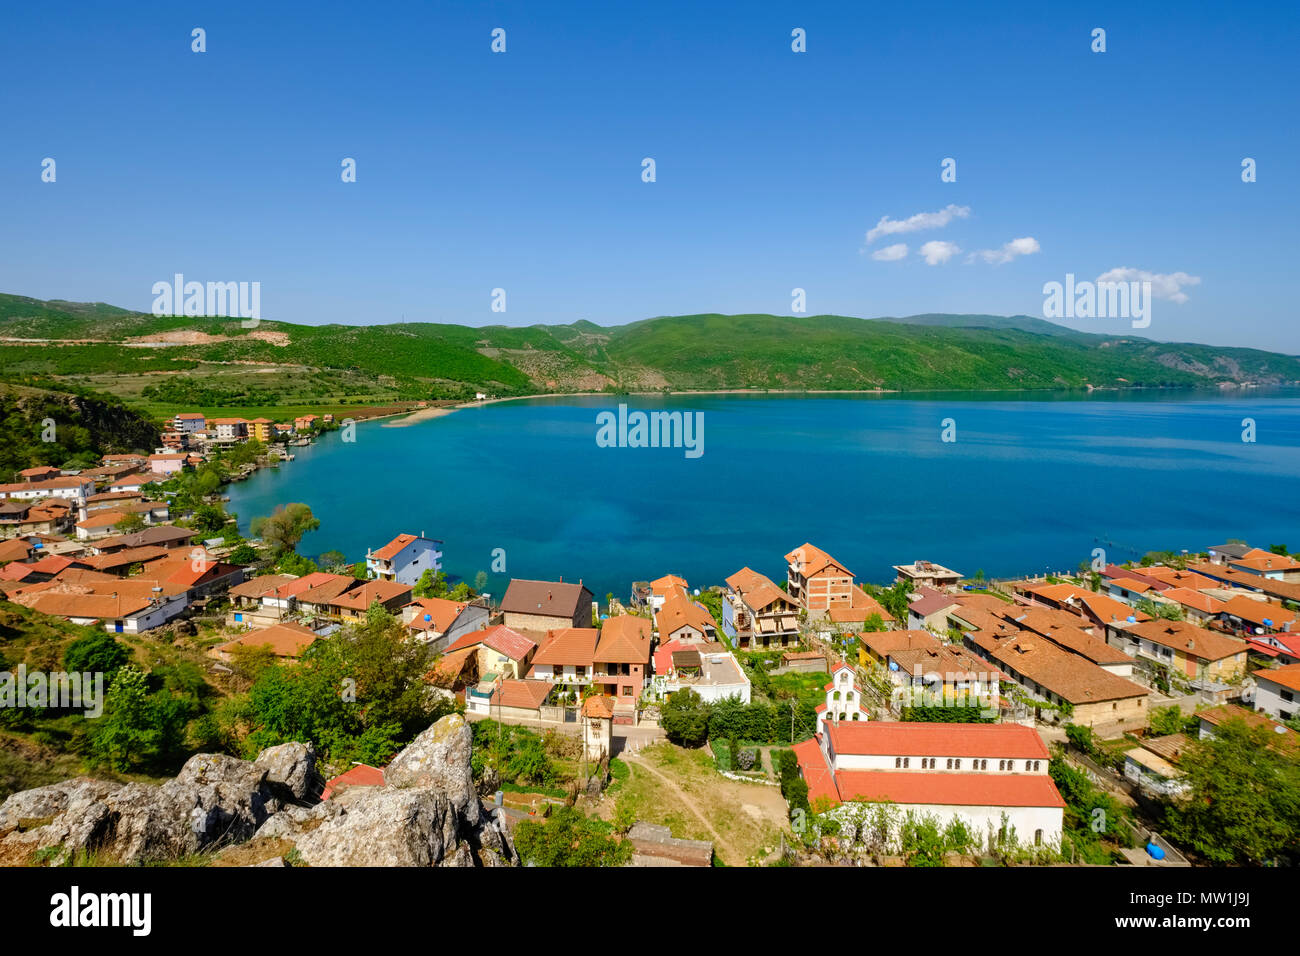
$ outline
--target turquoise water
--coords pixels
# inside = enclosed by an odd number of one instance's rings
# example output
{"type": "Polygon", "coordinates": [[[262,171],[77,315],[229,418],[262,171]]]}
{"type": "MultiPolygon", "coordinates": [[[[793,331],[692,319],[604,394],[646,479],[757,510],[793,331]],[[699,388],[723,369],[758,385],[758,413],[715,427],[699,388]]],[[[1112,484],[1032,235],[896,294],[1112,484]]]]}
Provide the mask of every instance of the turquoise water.
{"type": "Polygon", "coordinates": [[[746,564],[781,581],[784,553],[809,540],[845,561],[861,581],[888,582],[895,564],[927,558],[968,574],[1003,576],[1074,568],[1098,546],[1119,562],[1153,549],[1203,549],[1230,537],[1300,548],[1300,390],[1276,389],[1236,393],[1145,393],[1140,400],[1115,395],[978,398],[969,394],[915,396],[704,396],[539,399],[474,407],[409,427],[361,423],[351,444],[334,432],[278,469],[262,471],[230,491],[242,527],[282,502],[306,501],[323,524],[299,549],[309,555],[337,548],[354,561],[403,530],[443,539],[448,574],[472,580],[478,571],[489,572],[489,591],[499,598],[509,577],[583,579],[597,596],[628,594],[631,581],[678,571],[696,587],[716,583],[746,564]],[[689,459],[682,448],[598,447],[597,414],[623,402],[633,410],[702,412],[704,454],[689,459]],[[1242,442],[1243,418],[1255,419],[1256,442],[1242,442]],[[505,549],[505,574],[490,573],[496,548],[505,549]],[[944,418],[955,421],[955,442],[941,441],[944,418]]]}

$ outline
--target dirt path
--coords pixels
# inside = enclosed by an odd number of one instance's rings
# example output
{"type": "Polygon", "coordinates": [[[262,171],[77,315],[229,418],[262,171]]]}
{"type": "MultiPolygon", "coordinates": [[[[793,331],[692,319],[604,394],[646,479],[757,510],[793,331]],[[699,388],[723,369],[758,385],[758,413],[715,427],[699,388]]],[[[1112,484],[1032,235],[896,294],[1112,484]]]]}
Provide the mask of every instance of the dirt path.
{"type": "Polygon", "coordinates": [[[640,754],[625,754],[620,758],[645,770],[668,786],[680,799],[685,807],[697,818],[714,838],[715,851],[720,858],[729,865],[737,865],[734,861],[736,847],[721,836],[699,809],[693,798],[670,777],[649,764],[640,754]],[[724,847],[728,852],[723,854],[724,847]]]}

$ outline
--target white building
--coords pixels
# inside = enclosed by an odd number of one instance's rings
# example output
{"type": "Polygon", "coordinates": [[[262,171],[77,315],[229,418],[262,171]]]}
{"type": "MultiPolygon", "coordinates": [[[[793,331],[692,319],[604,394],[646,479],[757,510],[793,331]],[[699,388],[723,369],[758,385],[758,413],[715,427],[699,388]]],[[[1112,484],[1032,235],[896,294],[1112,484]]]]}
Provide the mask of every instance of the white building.
{"type": "Polygon", "coordinates": [[[366,560],[369,577],[411,585],[416,584],[426,569],[437,573],[441,568],[442,542],[419,535],[402,533],[398,535],[382,548],[367,553],[366,560]]]}
{"type": "Polygon", "coordinates": [[[1060,847],[1064,802],[1048,774],[1049,751],[1033,728],[1012,724],[853,721],[840,723],[824,722],[822,734],[794,746],[811,803],[828,802],[834,807],[844,803],[891,804],[901,819],[910,811],[917,817],[933,816],[941,827],[958,818],[980,836],[1012,838],[1022,846],[1060,847]]]}
{"type": "Polygon", "coordinates": [[[830,682],[825,685],[826,693],[826,703],[817,707],[817,734],[823,733],[825,722],[854,721],[865,721],[869,719],[869,712],[862,707],[860,692],[856,684],[856,672],[850,665],[841,662],[833,669],[830,682]]]}
{"type": "Polygon", "coordinates": [[[1291,664],[1282,667],[1255,671],[1253,675],[1256,681],[1254,703],[1257,710],[1279,721],[1285,722],[1300,712],[1300,664],[1291,664]]]}

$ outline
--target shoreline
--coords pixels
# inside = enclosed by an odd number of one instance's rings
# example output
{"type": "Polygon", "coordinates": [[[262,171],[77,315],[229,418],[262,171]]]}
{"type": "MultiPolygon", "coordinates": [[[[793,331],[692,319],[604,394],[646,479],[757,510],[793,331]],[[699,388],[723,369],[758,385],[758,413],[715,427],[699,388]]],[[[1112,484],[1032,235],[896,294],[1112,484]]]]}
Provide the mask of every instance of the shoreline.
{"type": "MultiPolygon", "coordinates": [[[[810,395],[823,396],[848,395],[906,395],[910,393],[900,389],[778,389],[735,388],[731,389],[681,390],[645,390],[613,393],[602,391],[543,393],[501,397],[469,401],[447,406],[430,407],[409,413],[397,413],[383,417],[400,419],[386,423],[385,427],[405,427],[450,414],[458,410],[502,403],[547,398],[605,397],[615,400],[630,397],[712,395],[810,395]]],[[[994,396],[1016,393],[1035,393],[1048,394],[1067,392],[1088,396],[1098,393],[1124,393],[1213,390],[1219,393],[1269,387],[1246,382],[1203,386],[1089,386],[1077,388],[1045,389],[936,389],[914,392],[920,394],[987,395],[994,396]]]]}

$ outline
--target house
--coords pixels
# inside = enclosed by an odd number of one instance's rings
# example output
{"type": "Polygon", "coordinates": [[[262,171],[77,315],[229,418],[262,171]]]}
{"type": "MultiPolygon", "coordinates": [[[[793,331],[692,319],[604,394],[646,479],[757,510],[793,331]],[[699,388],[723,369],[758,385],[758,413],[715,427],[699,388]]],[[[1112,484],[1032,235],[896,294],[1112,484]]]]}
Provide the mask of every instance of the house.
{"type": "Polygon", "coordinates": [[[1254,701],[1256,710],[1280,721],[1289,721],[1300,713],[1300,664],[1292,664],[1274,668],[1256,670],[1253,675],[1256,682],[1254,701]]]}
{"type": "Polygon", "coordinates": [[[877,601],[865,592],[861,586],[853,585],[850,589],[850,600],[847,605],[842,603],[833,605],[826,611],[826,618],[834,629],[841,633],[849,633],[865,629],[868,622],[874,617],[878,618],[881,624],[890,627],[896,623],[892,615],[877,601]]]}
{"type": "Polygon", "coordinates": [[[280,621],[285,615],[280,607],[263,605],[262,598],[279,588],[299,579],[292,575],[282,574],[270,574],[251,578],[229,589],[228,595],[231,605],[226,615],[225,623],[227,627],[265,628],[280,621]]]}
{"type": "Polygon", "coordinates": [[[1239,541],[1214,546],[1207,550],[1210,562],[1214,564],[1225,565],[1232,560],[1243,558],[1253,549],[1245,543],[1239,541]]]}
{"type": "Polygon", "coordinates": [[[865,721],[870,719],[870,712],[862,706],[861,694],[856,682],[856,673],[853,667],[845,663],[841,662],[832,669],[830,681],[825,685],[826,697],[825,703],[817,706],[817,734],[823,733],[825,722],[854,721],[865,721]]]}
{"type": "MultiPolygon", "coordinates": [[[[995,665],[1030,694],[1053,705],[1069,704],[1072,711],[1067,721],[1116,734],[1146,727],[1149,691],[1130,680],[1116,675],[1038,635],[1007,624],[998,631],[985,630],[966,635],[965,642],[976,654],[995,665]]],[[[1061,711],[1036,708],[1042,719],[1066,722],[1061,711]]]]}
{"type": "Polygon", "coordinates": [[[509,675],[511,679],[522,680],[538,648],[536,641],[506,625],[497,625],[465,634],[447,648],[446,656],[450,657],[455,652],[474,647],[478,665],[478,673],[485,678],[509,675]]]}
{"type": "Polygon", "coordinates": [[[1125,603],[1103,594],[1068,584],[1023,586],[1016,589],[1029,604],[1038,604],[1062,610],[1069,610],[1088,618],[1095,624],[1103,628],[1110,622],[1123,621],[1132,616],[1139,620],[1150,620],[1150,616],[1137,610],[1125,603]]]}
{"type": "Polygon", "coordinates": [[[962,575],[958,572],[925,560],[919,560],[907,565],[892,566],[897,573],[896,582],[910,581],[914,588],[922,588],[941,589],[954,587],[960,582],[962,575]]]}
{"type": "Polygon", "coordinates": [[[1030,846],[1059,847],[1065,803],[1048,774],[1049,752],[1034,729],[1014,724],[987,724],[862,721],[824,724],[824,732],[793,747],[814,808],[849,803],[886,803],[893,806],[896,829],[910,811],[914,818],[935,817],[941,832],[952,820],[961,819],[974,833],[1030,846]]]}
{"type": "Polygon", "coordinates": [[[147,471],[131,473],[109,479],[106,486],[105,490],[109,492],[121,492],[125,491],[140,492],[146,485],[159,481],[159,476],[147,471]]]}
{"type": "Polygon", "coordinates": [[[888,653],[884,673],[894,688],[890,696],[890,707],[898,712],[911,707],[971,707],[979,709],[983,717],[996,717],[999,710],[1000,681],[1006,676],[963,645],[943,644],[934,647],[899,648],[888,653]]]}
{"type": "Polygon", "coordinates": [[[277,623],[264,629],[252,631],[233,640],[220,645],[215,650],[215,656],[225,661],[229,661],[233,650],[241,648],[268,647],[279,660],[296,660],[301,657],[302,653],[318,639],[318,635],[308,628],[295,623],[277,623]]]}
{"type": "Polygon", "coordinates": [[[176,454],[158,454],[150,455],[148,461],[150,470],[153,474],[161,476],[169,476],[181,472],[186,465],[187,455],[178,453],[176,454]]]}
{"type": "Polygon", "coordinates": [[[1108,627],[1108,642],[1131,655],[1165,665],[1188,680],[1227,683],[1245,676],[1248,647],[1244,642],[1185,621],[1161,620],[1113,624],[1108,627]]]}
{"type": "Polygon", "coordinates": [[[250,438],[265,443],[270,443],[274,437],[274,422],[266,418],[260,418],[248,421],[248,429],[250,438]]]}
{"type": "Polygon", "coordinates": [[[670,591],[677,589],[684,590],[688,588],[687,580],[681,576],[671,573],[650,581],[644,590],[644,604],[650,608],[653,618],[663,605],[670,591]]]}
{"type": "Polygon", "coordinates": [[[1252,727],[1262,727],[1268,729],[1272,735],[1272,746],[1294,756],[1300,756],[1300,733],[1259,712],[1249,710],[1243,707],[1231,704],[1226,704],[1200,711],[1196,715],[1199,720],[1198,733],[1200,739],[1212,738],[1220,727],[1230,721],[1239,720],[1252,727]]]}
{"type": "Polygon", "coordinates": [[[722,629],[736,647],[753,650],[796,646],[799,640],[798,621],[799,606],[789,595],[765,576],[746,567],[726,579],[722,608],[722,629]]]}
{"type": "Polygon", "coordinates": [[[430,646],[433,651],[440,652],[464,634],[487,627],[489,622],[489,611],[484,601],[460,602],[439,598],[416,598],[402,608],[402,620],[413,638],[430,646]]]}
{"type": "Polygon", "coordinates": [[[196,535],[195,531],[168,525],[156,525],[145,528],[140,531],[98,540],[92,547],[99,553],[110,553],[117,550],[147,546],[159,546],[171,549],[177,549],[187,547],[196,535]]]}
{"type": "Polygon", "coordinates": [[[467,705],[474,712],[492,716],[498,719],[511,719],[533,720],[550,719],[543,710],[555,689],[553,684],[543,681],[502,679],[498,677],[492,682],[480,682],[466,695],[467,705]]]}
{"type": "Polygon", "coordinates": [[[59,477],[62,475],[61,469],[51,466],[39,466],[25,469],[18,472],[18,477],[26,482],[46,480],[59,477]]]}
{"type": "Polygon", "coordinates": [[[1300,562],[1287,555],[1280,555],[1259,549],[1252,549],[1240,558],[1232,559],[1227,562],[1231,569],[1270,580],[1294,583],[1300,582],[1300,562]]]}
{"type": "Polygon", "coordinates": [[[581,582],[573,583],[512,579],[501,602],[501,608],[505,626],[518,629],[544,631],[571,627],[590,627],[592,623],[593,594],[581,582]]]}
{"type": "Polygon", "coordinates": [[[860,666],[867,667],[874,666],[885,667],[890,654],[897,650],[941,647],[942,643],[930,632],[918,629],[862,633],[858,635],[858,662],[860,666]]]}
{"type": "Polygon", "coordinates": [[[410,601],[412,594],[411,586],[396,582],[377,580],[363,582],[323,602],[325,616],[348,622],[361,622],[365,620],[371,607],[376,605],[393,614],[400,614],[400,609],[410,601]]]}
{"type": "Polygon", "coordinates": [[[171,422],[174,431],[186,434],[204,430],[206,426],[205,416],[200,413],[178,413],[171,422]]]}
{"type": "Polygon", "coordinates": [[[1185,734],[1178,733],[1158,737],[1148,738],[1140,745],[1125,752],[1124,776],[1144,789],[1166,797],[1178,797],[1187,791],[1184,772],[1177,766],[1191,741],[1185,734]]]}
{"type": "Polygon", "coordinates": [[[1043,608],[1009,607],[1000,610],[1000,616],[1022,630],[1035,633],[1050,640],[1058,646],[1118,676],[1131,678],[1135,662],[1132,657],[1108,643],[1102,636],[1093,634],[1091,621],[1069,612],[1043,608]]]}
{"type": "Polygon", "coordinates": [[[1132,576],[1122,576],[1108,580],[1108,594],[1113,598],[1124,603],[1134,605],[1145,599],[1159,601],[1159,589],[1156,585],[1132,576]]]}
{"type": "Polygon", "coordinates": [[[97,491],[94,479],[77,476],[63,476],[14,483],[0,484],[0,496],[20,500],[33,500],[49,498],[65,499],[80,504],[97,491]]]}
{"type": "Polygon", "coordinates": [[[937,633],[946,633],[948,615],[952,610],[961,606],[955,595],[946,593],[926,585],[921,587],[914,598],[908,604],[907,628],[913,630],[925,629],[937,633]]]}
{"type": "Polygon", "coordinates": [[[309,431],[317,427],[317,422],[321,419],[316,414],[308,414],[295,418],[294,423],[294,428],[296,432],[309,431]]]}
{"type": "Polygon", "coordinates": [[[565,628],[548,631],[532,659],[532,666],[528,673],[528,679],[549,682],[560,686],[563,691],[578,694],[591,682],[594,671],[594,656],[599,634],[598,629],[588,627],[584,628],[565,628]]]}
{"type": "Polygon", "coordinates": [[[1174,587],[1163,592],[1162,596],[1165,600],[1174,602],[1181,606],[1186,619],[1198,625],[1205,626],[1221,619],[1226,608],[1226,603],[1201,591],[1183,587],[1174,587]]]}
{"type": "Polygon", "coordinates": [[[419,535],[403,533],[398,535],[380,549],[367,552],[366,558],[367,572],[370,577],[387,581],[395,581],[414,586],[426,570],[436,573],[441,570],[442,542],[419,535]]]}
{"type": "Polygon", "coordinates": [[[338,596],[356,584],[357,580],[349,576],[332,574],[327,572],[315,572],[289,580],[260,595],[260,603],[266,614],[278,614],[280,620],[298,613],[310,615],[326,615],[326,602],[338,596]]]}
{"type": "Polygon", "coordinates": [[[593,683],[606,695],[614,700],[614,723],[635,722],[637,702],[650,679],[651,655],[651,622],[646,618],[628,615],[607,618],[602,625],[593,657],[594,667],[593,683]]]}
{"type": "Polygon", "coordinates": [[[664,603],[656,615],[654,622],[661,644],[674,641],[708,643],[716,642],[716,623],[711,613],[700,604],[692,600],[683,588],[673,587],[669,591],[664,603]]]}
{"type": "Polygon", "coordinates": [[[1218,619],[1224,626],[1245,637],[1281,632],[1291,632],[1300,633],[1300,621],[1295,612],[1288,610],[1280,605],[1241,595],[1235,595],[1223,603],[1218,619]]]}
{"type": "Polygon", "coordinates": [[[247,440],[249,434],[247,421],[241,418],[221,418],[213,420],[210,424],[215,433],[215,439],[218,443],[227,444],[239,443],[247,440]]]}
{"type": "Polygon", "coordinates": [[[839,605],[849,605],[852,600],[853,576],[851,572],[827,553],[808,542],[784,556],[787,563],[787,594],[812,617],[820,618],[832,607],[839,605]]]}
{"type": "Polygon", "coordinates": [[[181,614],[189,603],[185,592],[167,594],[151,580],[125,580],[91,571],[74,572],[64,571],[54,579],[22,588],[8,595],[13,602],[81,625],[100,626],[111,633],[137,634],[164,624],[181,614]]]}
{"type": "Polygon", "coordinates": [[[668,695],[684,688],[691,688],[705,701],[712,702],[729,698],[736,698],[747,705],[751,698],[751,683],[734,656],[721,644],[704,644],[697,642],[670,641],[659,646],[653,656],[655,672],[652,682],[658,693],[668,695]]]}

